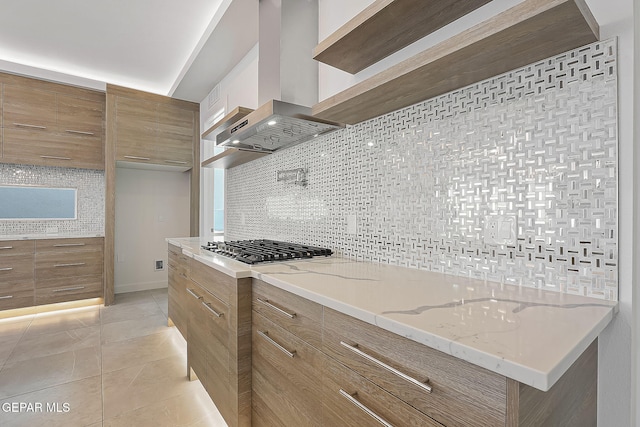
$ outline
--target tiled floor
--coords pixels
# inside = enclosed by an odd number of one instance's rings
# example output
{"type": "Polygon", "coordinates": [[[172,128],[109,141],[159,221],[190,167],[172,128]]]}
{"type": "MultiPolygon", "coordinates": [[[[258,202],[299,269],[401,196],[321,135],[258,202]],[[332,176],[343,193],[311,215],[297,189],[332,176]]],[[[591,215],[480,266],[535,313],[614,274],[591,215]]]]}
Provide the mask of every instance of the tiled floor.
{"type": "Polygon", "coordinates": [[[186,343],[175,327],[167,328],[167,289],[156,290],[116,295],[116,304],[109,307],[93,307],[0,320],[0,427],[27,426],[103,427],[226,426],[219,413],[198,381],[188,382],[186,375],[186,343]]]}

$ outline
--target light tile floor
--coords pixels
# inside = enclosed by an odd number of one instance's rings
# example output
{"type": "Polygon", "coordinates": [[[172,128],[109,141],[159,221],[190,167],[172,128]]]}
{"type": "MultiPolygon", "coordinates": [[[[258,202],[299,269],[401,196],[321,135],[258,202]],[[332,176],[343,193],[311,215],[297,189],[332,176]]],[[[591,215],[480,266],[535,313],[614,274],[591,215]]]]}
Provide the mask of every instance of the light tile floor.
{"type": "Polygon", "coordinates": [[[171,426],[192,427],[213,427],[226,426],[221,416],[198,381],[188,382],[186,375],[186,343],[175,327],[167,327],[167,289],[147,291],[116,295],[116,304],[108,307],[93,307],[0,320],[0,427],[24,426],[157,427],[171,426]]]}

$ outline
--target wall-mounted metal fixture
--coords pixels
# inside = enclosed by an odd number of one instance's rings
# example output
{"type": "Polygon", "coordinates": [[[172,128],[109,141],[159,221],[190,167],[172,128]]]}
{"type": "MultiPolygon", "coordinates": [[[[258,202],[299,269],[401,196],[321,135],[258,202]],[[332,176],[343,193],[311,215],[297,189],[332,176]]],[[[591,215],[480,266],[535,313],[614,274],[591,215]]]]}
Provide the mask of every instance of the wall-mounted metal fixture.
{"type": "Polygon", "coordinates": [[[303,168],[298,168],[296,169],[277,171],[276,177],[276,181],[281,182],[286,182],[305,187],[308,183],[307,178],[308,170],[303,168]]]}

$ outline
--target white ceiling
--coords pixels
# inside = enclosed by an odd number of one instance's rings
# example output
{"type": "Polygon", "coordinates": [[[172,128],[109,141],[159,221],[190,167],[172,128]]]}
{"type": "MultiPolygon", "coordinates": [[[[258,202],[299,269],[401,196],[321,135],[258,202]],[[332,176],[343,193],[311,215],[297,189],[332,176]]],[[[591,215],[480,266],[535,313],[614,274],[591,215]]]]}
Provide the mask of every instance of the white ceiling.
{"type": "MultiPolygon", "coordinates": [[[[258,41],[258,0],[0,0],[0,70],[101,89],[108,83],[199,102],[203,100],[211,90],[258,41]]],[[[613,25],[626,19],[634,0],[586,0],[601,26],[613,25]]],[[[497,4],[514,0],[496,0],[497,4]]]]}
{"type": "MultiPolygon", "coordinates": [[[[12,72],[27,72],[31,67],[86,79],[89,87],[109,83],[165,95],[169,95],[180,83],[201,49],[205,48],[218,23],[224,22],[224,14],[232,0],[19,0],[0,0],[0,68],[12,72]]],[[[251,43],[244,54],[257,42],[257,0],[233,0],[240,5],[250,3],[255,5],[255,22],[251,22],[253,31],[243,31],[249,34],[240,38],[244,43],[236,52],[242,51],[245,44],[251,43]]],[[[209,91],[196,84],[203,93],[189,92],[188,99],[200,102],[209,91]]],[[[210,73],[207,78],[211,87],[226,74],[210,73]]],[[[228,54],[226,60],[236,62],[218,67],[224,73],[237,62],[236,57],[228,54]]],[[[226,37],[236,39],[227,22],[226,34],[216,36],[218,42],[226,37]]]]}

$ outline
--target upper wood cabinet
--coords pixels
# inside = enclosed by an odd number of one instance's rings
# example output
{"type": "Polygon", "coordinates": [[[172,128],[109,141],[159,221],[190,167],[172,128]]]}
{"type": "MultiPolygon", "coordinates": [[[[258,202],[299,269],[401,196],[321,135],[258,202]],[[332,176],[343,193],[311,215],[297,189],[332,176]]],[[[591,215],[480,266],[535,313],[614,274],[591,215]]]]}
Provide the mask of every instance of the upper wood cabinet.
{"type": "Polygon", "coordinates": [[[194,127],[195,120],[194,115],[194,111],[177,108],[173,106],[164,104],[159,104],[157,110],[158,122],[156,142],[156,149],[160,157],[170,164],[173,162],[178,165],[186,163],[191,165],[193,164],[192,153],[194,136],[199,130],[194,127]]]}
{"type": "Polygon", "coordinates": [[[155,95],[137,93],[141,95],[136,97],[136,92],[130,91],[129,96],[122,95],[116,96],[115,115],[115,133],[116,161],[133,163],[179,167],[187,170],[193,166],[193,147],[198,135],[196,127],[196,116],[198,112],[198,105],[155,95]]]}
{"type": "Polygon", "coordinates": [[[118,97],[116,107],[116,159],[130,161],[151,161],[155,140],[156,114],[156,107],[155,103],[143,100],[133,99],[122,97],[118,97]]]}
{"type": "Polygon", "coordinates": [[[13,128],[37,130],[45,130],[52,131],[56,130],[56,93],[50,90],[43,90],[21,85],[12,85],[6,84],[4,88],[3,106],[4,124],[5,128],[13,128]]]}
{"type": "Polygon", "coordinates": [[[598,26],[584,0],[525,0],[515,6],[347,89],[316,104],[312,109],[313,115],[323,119],[353,124],[394,111],[526,65],[598,40],[599,36],[598,26]]]}
{"type": "Polygon", "coordinates": [[[314,59],[350,73],[354,74],[478,8],[492,0],[377,0],[320,43],[313,51],[314,59]]]}
{"type": "Polygon", "coordinates": [[[104,93],[22,77],[0,74],[2,85],[2,162],[12,163],[95,169],[104,169],[104,112],[105,98],[104,93]]]}

